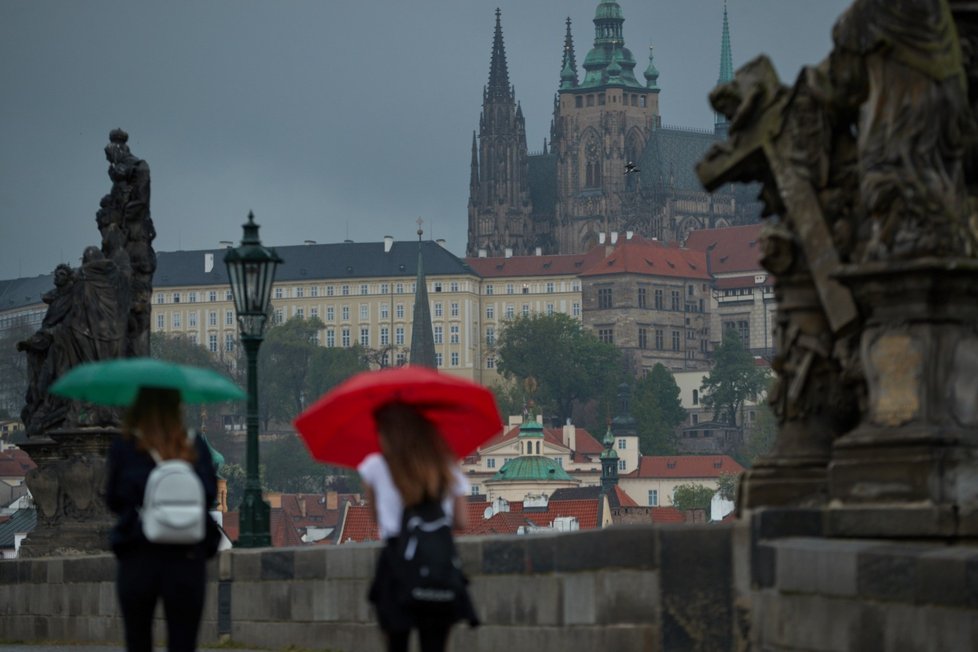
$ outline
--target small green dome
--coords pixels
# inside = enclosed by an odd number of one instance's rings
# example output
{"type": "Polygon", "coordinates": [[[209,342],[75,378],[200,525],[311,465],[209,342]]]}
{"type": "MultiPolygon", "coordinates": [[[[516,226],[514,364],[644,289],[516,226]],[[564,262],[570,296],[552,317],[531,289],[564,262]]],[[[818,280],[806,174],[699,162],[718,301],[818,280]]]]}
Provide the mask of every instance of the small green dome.
{"type": "Polygon", "coordinates": [[[622,9],[616,0],[602,0],[595,10],[595,20],[614,19],[624,20],[622,9]]]}
{"type": "Polygon", "coordinates": [[[538,422],[531,420],[523,423],[520,428],[519,437],[522,438],[531,437],[540,438],[544,437],[543,426],[538,422]]]}
{"type": "Polygon", "coordinates": [[[203,434],[199,434],[204,440],[210,452],[214,468],[217,475],[222,478],[221,472],[225,463],[225,458],[217,449],[213,447],[209,440],[203,434]]]}
{"type": "Polygon", "coordinates": [[[551,458],[540,456],[522,456],[510,460],[493,476],[492,481],[573,481],[566,471],[551,458]]]}

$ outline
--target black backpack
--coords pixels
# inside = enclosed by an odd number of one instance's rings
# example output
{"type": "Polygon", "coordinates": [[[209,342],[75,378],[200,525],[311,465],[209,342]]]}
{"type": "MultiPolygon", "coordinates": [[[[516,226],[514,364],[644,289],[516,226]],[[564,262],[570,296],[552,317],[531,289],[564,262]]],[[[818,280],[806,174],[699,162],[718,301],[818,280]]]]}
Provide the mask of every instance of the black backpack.
{"type": "Polygon", "coordinates": [[[463,573],[452,533],[452,523],[436,500],[405,508],[392,566],[398,580],[398,602],[416,614],[450,617],[458,613],[459,606],[465,598],[467,581],[463,573]]]}

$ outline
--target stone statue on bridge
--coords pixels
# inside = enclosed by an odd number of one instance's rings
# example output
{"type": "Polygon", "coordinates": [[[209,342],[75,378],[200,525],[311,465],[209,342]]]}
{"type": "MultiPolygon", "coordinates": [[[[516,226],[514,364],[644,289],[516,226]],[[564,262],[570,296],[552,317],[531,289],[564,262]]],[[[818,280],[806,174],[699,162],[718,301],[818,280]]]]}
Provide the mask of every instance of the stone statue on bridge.
{"type": "Polygon", "coordinates": [[[714,146],[697,168],[702,181],[710,191],[729,181],[760,182],[769,222],[764,234],[762,264],[775,275],[777,355],[773,363],[778,379],[770,397],[781,427],[774,449],[746,478],[742,506],[749,508],[776,505],[827,506],[829,532],[850,536],[974,536],[978,531],[978,410],[974,406],[973,378],[978,377],[978,280],[976,200],[968,191],[978,187],[974,90],[978,13],[971,3],[942,0],[857,0],[834,26],[834,49],[823,63],[803,70],[793,87],[782,86],[766,56],[754,59],[710,95],[713,107],[730,119],[729,140],[714,146]]]}
{"type": "Polygon", "coordinates": [[[22,416],[29,440],[23,446],[38,465],[26,479],[37,506],[39,525],[24,544],[24,554],[32,556],[102,549],[107,545],[106,534],[110,521],[101,497],[104,484],[104,453],[119,424],[119,412],[113,409],[72,402],[49,394],[48,387],[70,368],[85,362],[149,354],[150,300],[157,257],[151,244],[156,234],[150,214],[150,178],[148,165],[129,151],[127,132],[115,128],[105,149],[112,190],[101,199],[96,218],[102,245],[85,248],[79,268],[59,264],[54,274],[55,287],[42,298],[49,306],[38,331],[17,346],[27,354],[29,384],[22,416]]]}

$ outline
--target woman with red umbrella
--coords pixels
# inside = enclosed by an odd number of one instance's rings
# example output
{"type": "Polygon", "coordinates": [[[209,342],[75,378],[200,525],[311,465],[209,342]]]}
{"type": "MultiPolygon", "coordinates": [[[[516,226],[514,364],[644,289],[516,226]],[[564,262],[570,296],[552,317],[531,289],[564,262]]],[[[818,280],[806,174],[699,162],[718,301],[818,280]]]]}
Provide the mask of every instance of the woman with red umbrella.
{"type": "Polygon", "coordinates": [[[358,467],[385,547],[381,554],[368,599],[374,604],[390,652],[407,652],[411,629],[418,629],[422,652],[442,652],[445,648],[450,627],[456,621],[464,619],[475,625],[478,621],[462,579],[462,584],[448,606],[434,610],[421,608],[405,596],[403,585],[412,581],[403,577],[411,570],[405,568],[403,526],[407,515],[426,506],[436,506],[434,519],[443,518],[456,529],[464,528],[466,519],[465,500],[469,485],[452,458],[449,448],[432,423],[413,407],[400,403],[392,403],[379,408],[375,414],[382,453],[369,454],[358,467]]]}
{"type": "Polygon", "coordinates": [[[369,594],[390,652],[406,651],[411,630],[418,629],[422,652],[443,652],[451,626],[462,619],[478,625],[451,535],[451,528],[464,528],[465,497],[470,487],[455,461],[498,433],[503,426],[491,392],[479,385],[419,366],[359,373],[327,394],[296,419],[295,424],[313,456],[321,461],[355,467],[361,475],[384,544],[369,594]]]}

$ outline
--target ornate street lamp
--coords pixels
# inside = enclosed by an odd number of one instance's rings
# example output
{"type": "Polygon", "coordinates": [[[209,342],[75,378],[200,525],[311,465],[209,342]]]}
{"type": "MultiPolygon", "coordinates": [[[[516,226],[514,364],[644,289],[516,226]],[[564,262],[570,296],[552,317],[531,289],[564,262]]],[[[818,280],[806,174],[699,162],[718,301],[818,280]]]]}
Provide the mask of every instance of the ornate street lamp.
{"type": "Polygon", "coordinates": [[[277,265],[283,262],[274,250],[262,246],[258,234],[259,227],[254,221],[253,213],[249,212],[247,223],[243,225],[244,234],[240,246],[227,251],[224,260],[226,264],[237,315],[241,341],[247,355],[247,422],[246,483],[244,497],[241,505],[238,547],[248,548],[270,546],[270,507],[262,498],[259,474],[257,358],[270,308],[271,291],[277,265]]]}

